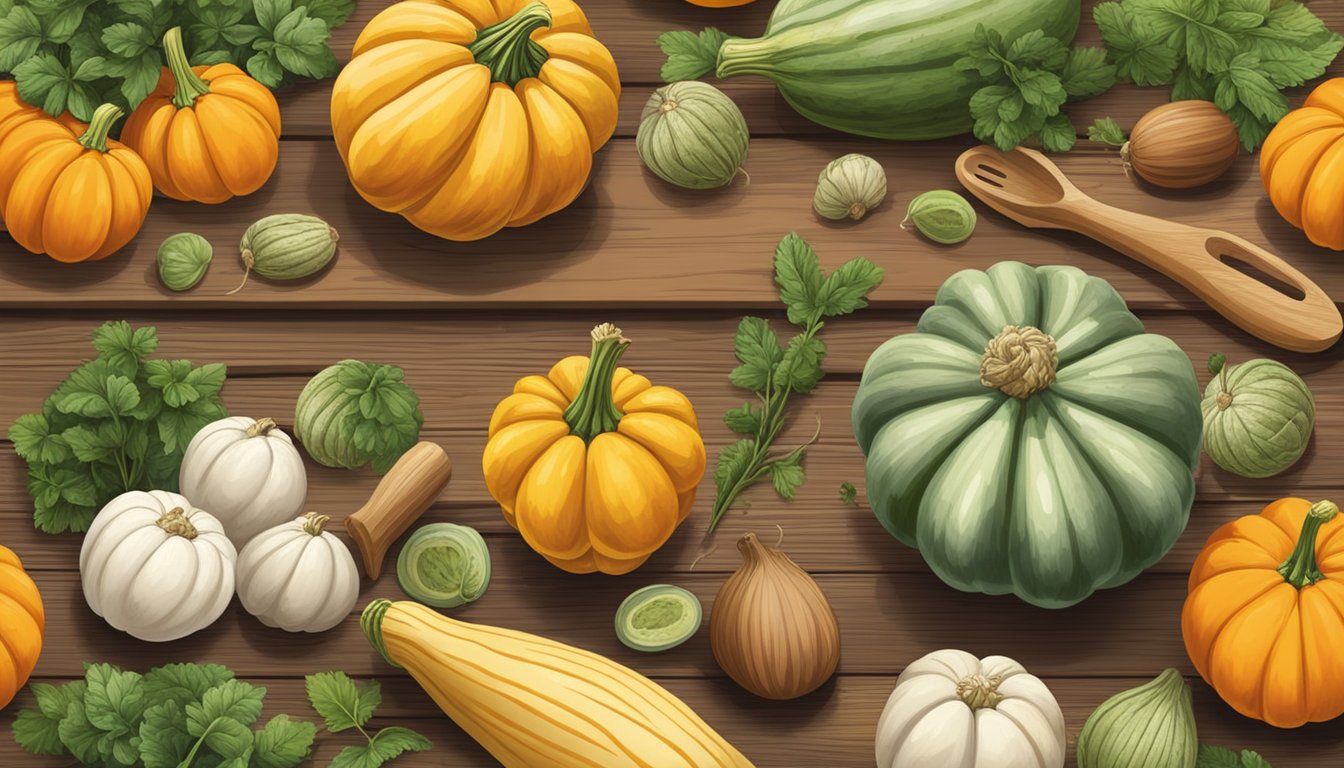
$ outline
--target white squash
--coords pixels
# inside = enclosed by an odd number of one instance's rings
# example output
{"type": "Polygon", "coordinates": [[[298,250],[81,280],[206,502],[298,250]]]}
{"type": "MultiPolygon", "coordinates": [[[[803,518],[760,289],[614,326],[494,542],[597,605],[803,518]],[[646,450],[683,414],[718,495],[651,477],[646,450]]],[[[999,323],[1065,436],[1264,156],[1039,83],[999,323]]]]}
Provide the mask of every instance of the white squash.
{"type": "Polygon", "coordinates": [[[111,500],[98,513],[84,539],[80,555],[80,572],[84,595],[90,608],[115,628],[144,641],[163,642],[182,638],[208,626],[220,617],[234,593],[236,551],[216,517],[196,508],[181,494],[157,491],[130,491],[111,500]]]}
{"type": "Polygon", "coordinates": [[[267,625],[292,632],[323,632],[339,624],[354,608],[359,592],[359,571],[351,554],[344,542],[322,528],[331,518],[310,512],[303,516],[260,533],[243,549],[238,562],[237,591],[245,609],[267,625]]]}
{"type": "Polygon", "coordinates": [[[180,469],[179,484],[181,492],[222,522],[235,548],[242,549],[254,535],[300,515],[307,491],[307,481],[302,459],[289,436],[277,428],[275,422],[267,417],[259,420],[235,416],[212,422],[198,432],[187,447],[180,469]]]}
{"type": "Polygon", "coordinates": [[[916,660],[901,674],[879,720],[876,737],[877,766],[881,768],[1058,768],[1064,765],[1066,745],[1064,716],[1057,702],[1044,683],[1013,660],[999,655],[979,659],[961,650],[939,650],[916,660]]]}

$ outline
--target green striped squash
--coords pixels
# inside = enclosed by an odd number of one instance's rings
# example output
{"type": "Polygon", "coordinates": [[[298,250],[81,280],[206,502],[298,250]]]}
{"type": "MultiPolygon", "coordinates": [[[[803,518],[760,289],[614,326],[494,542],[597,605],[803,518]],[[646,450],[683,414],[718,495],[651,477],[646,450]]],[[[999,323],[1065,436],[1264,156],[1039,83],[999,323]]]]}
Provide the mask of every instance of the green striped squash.
{"type": "Polygon", "coordinates": [[[1190,359],[1168,338],[1147,333],[1109,283],[1067,266],[1032,267],[1005,261],[984,272],[967,269],[948,278],[912,333],[897,336],[876,349],[865,368],[852,410],[854,432],[866,459],[867,494],[880,523],[903,544],[918,548],[936,575],[962,591],[1015,595],[1034,605],[1055,608],[1076,604],[1096,590],[1122,585],[1159,560],[1184,530],[1194,495],[1194,474],[1201,442],[1200,394],[1190,359]]]}
{"type": "Polygon", "coordinates": [[[814,122],[848,133],[893,140],[927,140],[963,134],[972,130],[969,100],[980,84],[966,73],[955,69],[954,62],[968,51],[978,24],[999,31],[1007,41],[1039,28],[1052,37],[1069,43],[1077,32],[1081,9],[1079,0],[780,0],[761,38],[727,40],[719,50],[716,75],[721,78],[755,74],[773,80],[790,106],[814,122]]]}
{"type": "Polygon", "coordinates": [[[321,218],[303,214],[274,214],[259,220],[249,227],[240,242],[240,250],[245,267],[267,278],[277,280],[292,280],[309,276],[323,269],[335,255],[339,238],[337,231],[321,218]]]}

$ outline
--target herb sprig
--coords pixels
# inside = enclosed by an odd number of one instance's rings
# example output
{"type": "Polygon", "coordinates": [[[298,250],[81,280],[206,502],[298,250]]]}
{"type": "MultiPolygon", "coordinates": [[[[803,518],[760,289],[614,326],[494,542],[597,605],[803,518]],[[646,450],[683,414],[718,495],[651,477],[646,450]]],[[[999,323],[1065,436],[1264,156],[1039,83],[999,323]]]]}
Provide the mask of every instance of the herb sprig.
{"type": "Polygon", "coordinates": [[[1290,107],[1281,91],[1321,76],[1344,47],[1344,38],[1328,29],[1303,3],[1292,0],[1121,0],[1099,4],[1093,12],[1111,61],[1116,65],[1120,77],[1141,86],[1172,86],[1171,100],[1197,99],[1212,101],[1232,119],[1248,152],[1255,150],[1290,107]]]}
{"type": "Polygon", "coordinates": [[[788,405],[793,395],[810,393],[824,376],[822,365],[828,350],[818,335],[825,326],[825,319],[846,315],[867,306],[867,297],[881,282],[884,272],[864,257],[850,260],[826,276],[813,249],[794,232],[779,242],[774,259],[775,280],[790,323],[800,330],[784,345],[764,318],[743,317],[735,336],[735,352],[740,365],[729,374],[732,385],[755,392],[758,403],[746,403],[725,413],[725,423],[733,432],[746,436],[725,447],[718,456],[714,477],[717,492],[707,533],[712,533],[725,513],[745,490],[769,477],[778,495],[791,500],[806,478],[803,463],[807,448],[816,438],[785,453],[773,452],[773,446],[787,422],[788,405]]]}
{"type": "Polygon", "coordinates": [[[193,436],[207,424],[228,415],[218,395],[225,382],[226,370],[222,364],[195,366],[187,360],[147,359],[159,342],[154,327],[133,328],[121,320],[105,324],[94,331],[91,339],[100,356],[77,367],[46,401],[40,411],[19,416],[7,433],[16,451],[29,465],[27,488],[34,500],[34,526],[48,533],[87,530],[99,508],[115,496],[130,490],[176,490],[182,455],[193,436]]]}
{"type": "Polygon", "coordinates": [[[339,69],[329,43],[331,29],[343,24],[354,10],[355,0],[0,0],[0,72],[12,73],[22,99],[56,116],[68,109],[77,119],[88,121],[97,105],[111,101],[129,112],[156,87],[164,63],[161,39],[167,30],[178,25],[186,32],[186,48],[192,65],[232,62],[272,89],[296,77],[320,79],[334,75],[339,69]]]}
{"type": "Polygon", "coordinates": [[[1196,768],[1272,768],[1271,764],[1257,753],[1250,750],[1243,750],[1239,753],[1223,747],[1201,744],[1198,753],[1196,768]]]}
{"type": "Polygon", "coordinates": [[[355,728],[367,741],[366,745],[342,748],[328,768],[376,768],[406,752],[428,751],[432,745],[425,737],[407,728],[395,726],[385,727],[370,735],[365,728],[381,700],[381,685],[373,679],[358,687],[344,672],[326,672],[306,677],[306,690],[312,706],[323,718],[329,731],[334,733],[355,728]]]}

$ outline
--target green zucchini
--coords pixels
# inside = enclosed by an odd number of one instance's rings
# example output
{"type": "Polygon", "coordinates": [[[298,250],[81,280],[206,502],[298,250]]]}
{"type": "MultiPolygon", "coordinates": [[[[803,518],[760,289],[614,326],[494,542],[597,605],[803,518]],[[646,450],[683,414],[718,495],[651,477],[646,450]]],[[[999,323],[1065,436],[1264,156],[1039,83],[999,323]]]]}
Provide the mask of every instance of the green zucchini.
{"type": "Polygon", "coordinates": [[[890,140],[929,140],[967,133],[974,127],[968,101],[981,84],[953,64],[969,50],[978,24],[999,31],[1008,41],[1039,28],[1049,37],[1068,42],[1076,35],[1081,10],[1080,0],[780,0],[760,38],[728,38],[720,48],[713,68],[720,79],[752,74],[772,79],[787,102],[801,115],[819,124],[848,133],[890,140]]]}

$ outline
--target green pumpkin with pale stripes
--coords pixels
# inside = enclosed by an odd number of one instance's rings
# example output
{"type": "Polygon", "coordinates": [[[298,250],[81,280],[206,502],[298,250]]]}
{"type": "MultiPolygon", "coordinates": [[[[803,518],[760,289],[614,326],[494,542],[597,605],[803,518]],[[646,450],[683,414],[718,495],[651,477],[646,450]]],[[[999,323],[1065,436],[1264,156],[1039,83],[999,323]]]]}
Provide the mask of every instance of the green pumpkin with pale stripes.
{"type": "Polygon", "coordinates": [[[1218,354],[1209,363],[1214,376],[1206,388],[1202,404],[1204,423],[1204,450],[1219,467],[1238,475],[1251,478],[1264,478],[1279,474],[1294,465],[1304,453],[1314,427],[1315,409],[1314,398],[1303,380],[1285,365],[1270,359],[1257,359],[1230,366],[1218,354]]]}
{"type": "Polygon", "coordinates": [[[1037,606],[1056,608],[1076,604],[1097,590],[1122,585],[1162,558],[1185,529],[1195,492],[1194,474],[1201,442],[1200,392],[1189,357],[1168,337],[1147,333],[1109,283],[1071,267],[1002,262],[985,271],[965,270],[948,278],[912,333],[897,336],[879,347],[868,361],[852,408],[854,432],[866,459],[867,494],[880,523],[899,541],[918,550],[940,579],[962,591],[1015,595],[1037,606]]]}

